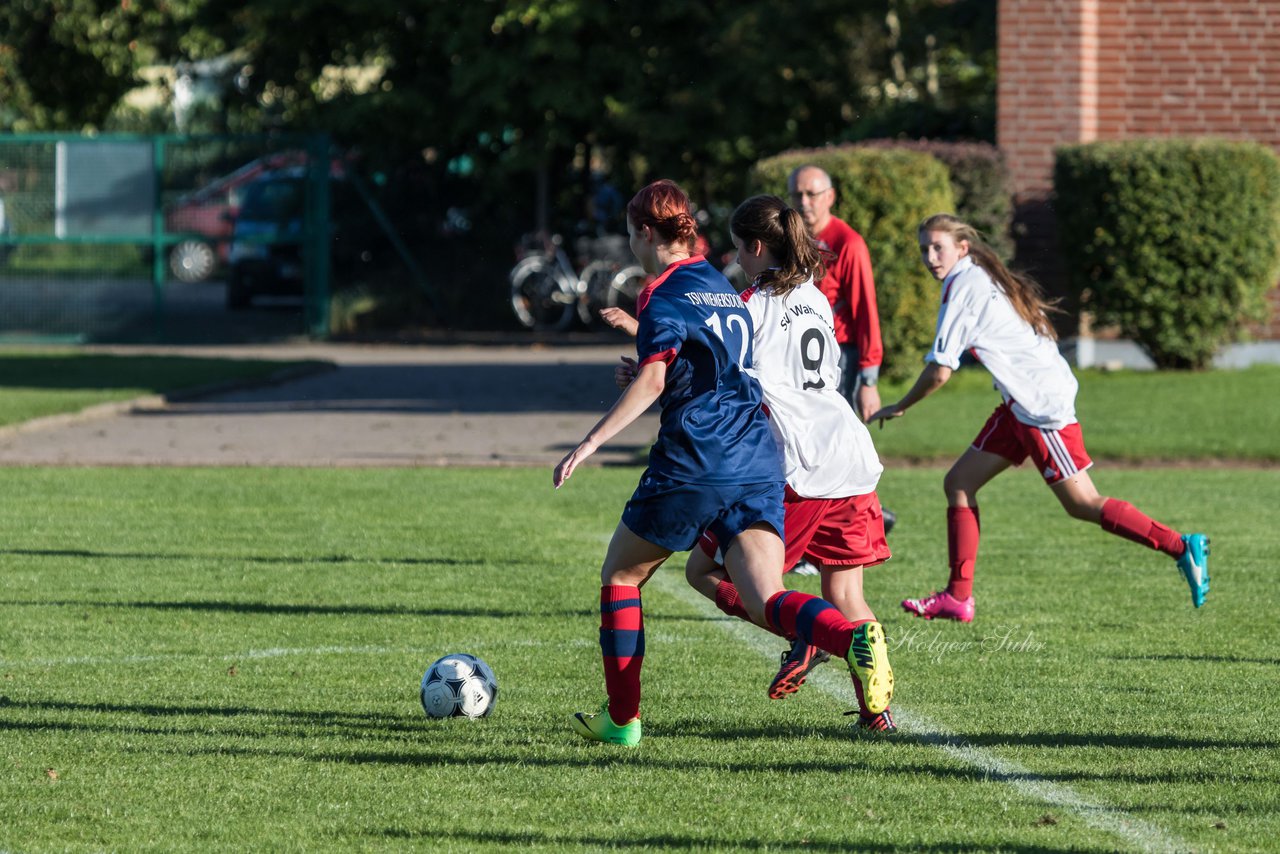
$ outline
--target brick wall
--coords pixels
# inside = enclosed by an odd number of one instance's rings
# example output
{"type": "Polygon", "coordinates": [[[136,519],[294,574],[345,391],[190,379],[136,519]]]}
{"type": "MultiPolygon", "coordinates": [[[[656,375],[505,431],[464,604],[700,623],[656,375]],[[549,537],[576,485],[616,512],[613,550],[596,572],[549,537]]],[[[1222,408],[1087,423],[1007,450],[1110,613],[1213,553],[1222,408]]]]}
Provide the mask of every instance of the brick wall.
{"type": "MultiPolygon", "coordinates": [[[[1053,149],[1059,144],[1136,137],[1209,135],[1262,142],[1280,150],[1280,0],[999,0],[997,142],[1007,157],[1012,175],[1019,236],[1019,263],[1037,273],[1051,289],[1062,290],[1051,199],[1053,149]]],[[[1268,337],[1280,339],[1280,291],[1270,293],[1273,310],[1268,337]]]]}

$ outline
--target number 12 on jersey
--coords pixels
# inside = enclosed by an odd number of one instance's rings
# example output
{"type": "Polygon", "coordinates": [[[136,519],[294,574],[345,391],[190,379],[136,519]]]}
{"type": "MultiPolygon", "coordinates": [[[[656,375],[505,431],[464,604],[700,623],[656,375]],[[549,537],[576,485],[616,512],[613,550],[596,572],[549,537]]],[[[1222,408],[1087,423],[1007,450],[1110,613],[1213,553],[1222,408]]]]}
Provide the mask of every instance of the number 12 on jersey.
{"type": "Polygon", "coordinates": [[[732,349],[732,344],[737,344],[739,348],[738,365],[745,365],[750,341],[747,324],[743,316],[738,314],[727,314],[723,330],[720,315],[712,314],[705,322],[724,343],[732,349]]]}

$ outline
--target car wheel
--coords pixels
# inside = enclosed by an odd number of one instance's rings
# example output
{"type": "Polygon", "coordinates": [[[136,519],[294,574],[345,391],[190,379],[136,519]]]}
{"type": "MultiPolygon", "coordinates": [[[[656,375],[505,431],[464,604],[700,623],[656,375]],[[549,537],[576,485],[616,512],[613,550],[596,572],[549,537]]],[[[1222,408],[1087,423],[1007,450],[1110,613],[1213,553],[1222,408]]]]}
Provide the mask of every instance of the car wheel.
{"type": "Polygon", "coordinates": [[[212,274],[216,263],[216,258],[213,246],[205,242],[197,240],[184,240],[174,246],[170,253],[169,262],[172,273],[180,281],[190,283],[204,281],[212,274]]]}

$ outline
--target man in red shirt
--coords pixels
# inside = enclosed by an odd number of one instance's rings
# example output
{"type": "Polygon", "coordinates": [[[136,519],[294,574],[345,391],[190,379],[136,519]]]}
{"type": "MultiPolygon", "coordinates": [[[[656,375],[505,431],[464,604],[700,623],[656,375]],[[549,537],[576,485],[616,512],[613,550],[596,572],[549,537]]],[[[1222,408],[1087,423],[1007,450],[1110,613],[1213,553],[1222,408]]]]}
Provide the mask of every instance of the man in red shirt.
{"type": "Polygon", "coordinates": [[[788,181],[791,203],[801,214],[827,260],[827,274],[819,286],[832,305],[836,340],[840,347],[841,393],[864,421],[880,407],[880,399],[877,384],[883,353],[874,281],[869,254],[865,241],[854,229],[830,213],[837,195],[830,176],[818,166],[804,165],[793,171],[788,181]]]}
{"type": "MultiPolygon", "coordinates": [[[[830,213],[837,194],[829,174],[819,167],[810,164],[798,167],[789,175],[788,188],[792,206],[799,211],[824,255],[828,272],[819,287],[832,305],[835,337],[840,348],[840,392],[863,421],[878,410],[881,401],[877,386],[883,352],[875,288],[868,248],[863,238],[846,223],[830,213]]],[[[891,511],[882,507],[886,534],[895,525],[896,515],[891,511]]]]}

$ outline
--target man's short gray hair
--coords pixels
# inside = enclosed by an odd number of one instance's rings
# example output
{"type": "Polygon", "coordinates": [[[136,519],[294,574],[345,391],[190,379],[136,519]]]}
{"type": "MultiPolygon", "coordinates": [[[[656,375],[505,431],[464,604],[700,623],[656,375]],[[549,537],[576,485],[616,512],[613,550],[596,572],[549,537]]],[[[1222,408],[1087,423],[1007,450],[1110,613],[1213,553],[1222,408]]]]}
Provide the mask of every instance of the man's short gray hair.
{"type": "Polygon", "coordinates": [[[826,170],[814,164],[807,163],[799,166],[793,169],[788,178],[788,190],[794,189],[799,173],[805,170],[810,169],[820,172],[826,180],[827,187],[824,189],[830,189],[834,186],[829,174],[826,170]]]}

